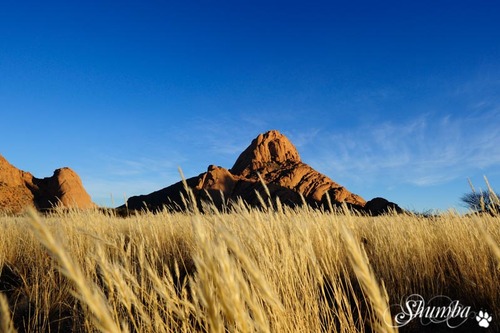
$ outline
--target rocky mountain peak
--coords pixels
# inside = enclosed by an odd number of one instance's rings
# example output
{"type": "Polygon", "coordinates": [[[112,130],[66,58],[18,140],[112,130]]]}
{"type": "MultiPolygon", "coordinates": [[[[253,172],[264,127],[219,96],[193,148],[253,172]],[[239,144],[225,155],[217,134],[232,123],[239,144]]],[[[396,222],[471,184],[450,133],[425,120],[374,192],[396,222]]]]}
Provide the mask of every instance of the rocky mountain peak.
{"type": "Polygon", "coordinates": [[[262,169],[280,165],[286,162],[291,163],[300,162],[301,160],[298,151],[288,138],[276,130],[272,130],[258,135],[251,143],[240,155],[231,169],[231,173],[236,175],[247,176],[254,172],[262,169]]]}
{"type": "MultiPolygon", "coordinates": [[[[376,198],[367,203],[362,197],[351,192],[325,175],[316,170],[302,161],[296,148],[287,137],[276,130],[271,130],[256,137],[251,143],[239,156],[232,168],[228,170],[222,167],[213,165],[208,166],[207,171],[196,176],[186,179],[186,184],[192,190],[199,209],[211,211],[210,205],[220,210],[225,210],[232,205],[241,201],[250,206],[257,207],[262,205],[262,199],[267,200],[269,195],[272,201],[278,198],[282,204],[293,207],[307,204],[313,207],[321,207],[329,210],[330,205],[335,206],[346,204],[349,208],[372,215],[384,214],[389,211],[403,212],[399,206],[382,198],[376,198]]],[[[148,194],[129,198],[126,205],[118,207],[119,212],[126,212],[145,209],[152,211],[159,211],[165,209],[176,211],[181,211],[188,209],[185,205],[185,192],[183,182],[178,182],[164,188],[148,194]]]]}

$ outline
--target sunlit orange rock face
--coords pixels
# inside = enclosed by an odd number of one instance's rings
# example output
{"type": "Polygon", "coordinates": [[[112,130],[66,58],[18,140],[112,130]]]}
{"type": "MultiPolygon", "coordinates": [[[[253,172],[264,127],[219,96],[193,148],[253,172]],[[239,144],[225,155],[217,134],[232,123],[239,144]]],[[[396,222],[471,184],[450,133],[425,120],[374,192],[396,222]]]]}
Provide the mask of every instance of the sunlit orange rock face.
{"type": "Polygon", "coordinates": [[[28,207],[34,207],[38,209],[45,209],[60,206],[70,208],[90,208],[95,206],[89,195],[84,188],[80,178],[74,171],[69,168],[63,168],[55,170],[53,176],[41,179],[34,177],[31,173],[20,170],[9,163],[4,157],[0,155],[0,211],[5,211],[15,213],[21,212],[28,207]]]}
{"type": "Polygon", "coordinates": [[[296,148],[286,137],[276,130],[272,130],[263,134],[258,135],[244,151],[240,155],[231,169],[232,173],[245,177],[249,177],[256,172],[263,174],[276,169],[285,164],[293,164],[301,162],[300,157],[296,148]]]}
{"type": "Polygon", "coordinates": [[[0,210],[14,212],[21,212],[25,207],[34,205],[34,196],[27,184],[31,184],[33,176],[16,168],[9,163],[4,157],[0,155],[0,210]]]}
{"type": "Polygon", "coordinates": [[[245,179],[257,181],[259,173],[266,184],[273,184],[293,191],[303,196],[310,201],[320,202],[324,198],[327,191],[332,201],[339,203],[344,202],[362,206],[365,204],[365,200],[359,196],[352,193],[326,176],[320,173],[301,161],[299,154],[296,148],[284,135],[277,131],[273,130],[259,135],[250,145],[238,158],[235,164],[231,169],[231,172],[245,179]]]}
{"type": "MultiPolygon", "coordinates": [[[[288,138],[276,130],[272,130],[257,136],[251,143],[240,155],[231,169],[210,165],[206,172],[187,180],[188,184],[192,189],[199,201],[210,201],[220,208],[224,205],[241,199],[251,205],[257,205],[261,203],[256,191],[262,198],[267,199],[266,194],[261,181],[265,183],[273,199],[279,198],[282,203],[289,205],[301,205],[304,201],[309,204],[318,206],[326,203],[327,192],[333,204],[344,203],[361,208],[365,205],[365,200],[361,197],[352,193],[345,188],[301,161],[298,151],[288,138]]],[[[129,209],[136,209],[147,208],[151,210],[160,209],[164,206],[182,208],[183,204],[179,193],[184,188],[180,182],[150,194],[130,198],[127,204],[129,209]]]]}

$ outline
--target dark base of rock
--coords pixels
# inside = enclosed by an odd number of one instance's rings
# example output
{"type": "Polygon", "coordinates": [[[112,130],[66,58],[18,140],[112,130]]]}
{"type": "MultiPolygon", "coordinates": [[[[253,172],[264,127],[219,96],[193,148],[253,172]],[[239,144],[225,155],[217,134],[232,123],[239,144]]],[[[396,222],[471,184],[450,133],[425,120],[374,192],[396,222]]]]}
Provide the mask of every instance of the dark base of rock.
{"type": "Polygon", "coordinates": [[[389,201],[381,197],[377,197],[367,202],[363,208],[366,213],[370,215],[376,216],[385,214],[394,213],[402,213],[405,211],[395,203],[389,201]]]}

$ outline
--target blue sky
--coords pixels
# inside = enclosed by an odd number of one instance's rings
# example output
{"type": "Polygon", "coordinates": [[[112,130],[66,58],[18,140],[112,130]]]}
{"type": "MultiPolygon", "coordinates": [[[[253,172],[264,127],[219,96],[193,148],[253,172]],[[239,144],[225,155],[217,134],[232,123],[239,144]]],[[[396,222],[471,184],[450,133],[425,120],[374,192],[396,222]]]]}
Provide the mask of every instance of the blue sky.
{"type": "Polygon", "coordinates": [[[190,177],[205,171],[210,163],[230,168],[240,153],[258,133],[276,128],[293,140],[304,161],[366,199],[380,195],[414,210],[460,208],[459,196],[468,191],[467,177],[478,187],[484,187],[483,174],[494,187],[500,185],[500,4],[496,1],[299,1],[119,1],[53,1],[33,2],[3,1],[0,5],[0,152],[14,165],[39,177],[50,176],[55,168],[69,166],[78,172],[95,203],[120,205],[125,197],[155,191],[179,180],[178,166],[190,177]]]}

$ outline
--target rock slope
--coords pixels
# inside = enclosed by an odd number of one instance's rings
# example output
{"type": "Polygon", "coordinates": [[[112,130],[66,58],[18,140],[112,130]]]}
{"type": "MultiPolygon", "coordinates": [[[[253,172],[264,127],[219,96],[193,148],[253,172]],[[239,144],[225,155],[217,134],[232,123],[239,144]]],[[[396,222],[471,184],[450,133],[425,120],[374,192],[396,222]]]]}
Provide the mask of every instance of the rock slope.
{"type": "MultiPolygon", "coordinates": [[[[303,204],[303,201],[313,206],[326,205],[327,193],[333,204],[339,204],[344,202],[350,206],[361,210],[367,202],[361,197],[352,193],[345,188],[301,161],[298,151],[292,143],[283,134],[274,130],[259,135],[239,156],[231,169],[210,165],[207,171],[195,177],[187,179],[188,186],[192,188],[200,206],[203,201],[213,202],[219,208],[241,199],[248,204],[256,206],[261,204],[256,192],[267,201],[266,192],[258,175],[262,178],[273,198],[279,197],[282,203],[292,206],[303,204]]],[[[183,186],[180,182],[147,195],[132,197],[127,201],[128,209],[138,210],[146,208],[150,210],[159,210],[165,207],[170,209],[181,210],[185,208],[180,194],[183,190],[183,186]]]]}
{"type": "Polygon", "coordinates": [[[84,188],[80,178],[74,171],[69,168],[62,168],[55,170],[53,176],[41,179],[34,177],[31,173],[20,170],[11,164],[0,154],[0,211],[5,211],[13,213],[18,213],[23,211],[27,207],[34,207],[38,209],[47,209],[59,206],[70,208],[89,208],[95,206],[89,195],[84,188]]]}

